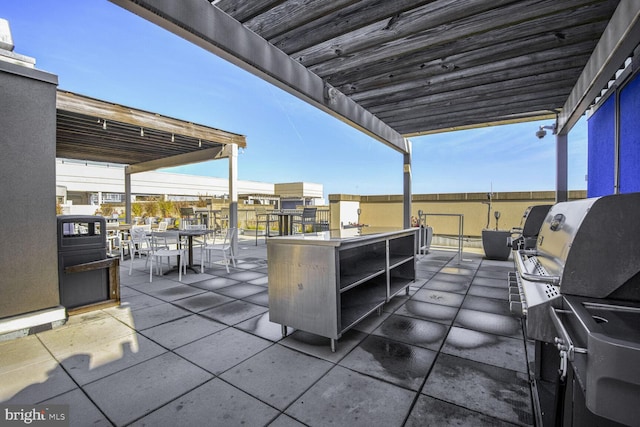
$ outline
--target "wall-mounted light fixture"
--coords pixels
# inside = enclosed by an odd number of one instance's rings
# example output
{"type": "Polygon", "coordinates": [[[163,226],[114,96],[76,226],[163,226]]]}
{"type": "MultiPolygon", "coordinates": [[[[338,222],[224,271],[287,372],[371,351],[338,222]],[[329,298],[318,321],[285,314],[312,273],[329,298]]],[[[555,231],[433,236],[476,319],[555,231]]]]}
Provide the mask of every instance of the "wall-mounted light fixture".
{"type": "Polygon", "coordinates": [[[143,137],[144,137],[144,131],[142,127],[140,129],[140,136],[143,137]]]}

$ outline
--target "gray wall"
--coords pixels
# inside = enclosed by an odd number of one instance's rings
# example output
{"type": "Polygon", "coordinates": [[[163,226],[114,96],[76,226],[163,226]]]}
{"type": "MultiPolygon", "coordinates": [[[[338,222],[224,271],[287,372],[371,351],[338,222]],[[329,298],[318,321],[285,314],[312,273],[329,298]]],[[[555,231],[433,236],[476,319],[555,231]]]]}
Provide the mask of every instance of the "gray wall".
{"type": "Polygon", "coordinates": [[[57,76],[11,63],[0,61],[0,186],[0,229],[2,237],[0,248],[0,319],[59,305],[55,201],[56,99],[57,76]]]}

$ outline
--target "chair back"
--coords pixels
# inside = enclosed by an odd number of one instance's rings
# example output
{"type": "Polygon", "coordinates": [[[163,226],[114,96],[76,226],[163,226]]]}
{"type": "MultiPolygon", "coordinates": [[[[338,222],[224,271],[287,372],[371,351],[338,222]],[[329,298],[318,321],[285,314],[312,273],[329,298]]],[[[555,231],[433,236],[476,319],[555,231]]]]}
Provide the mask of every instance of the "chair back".
{"type": "Polygon", "coordinates": [[[174,248],[179,248],[181,243],[179,233],[178,231],[171,230],[169,231],[165,231],[160,233],[156,232],[152,233],[152,243],[155,250],[167,249],[174,248]]]}
{"type": "Polygon", "coordinates": [[[130,228],[130,233],[131,239],[135,242],[137,242],[146,241],[148,238],[146,229],[142,226],[134,226],[130,228]]]}
{"type": "Polygon", "coordinates": [[[206,224],[187,224],[186,226],[186,230],[205,230],[207,229],[206,224]]]}
{"type": "Polygon", "coordinates": [[[158,226],[156,230],[160,232],[163,232],[167,230],[167,226],[168,226],[167,222],[163,221],[162,220],[159,224],[158,222],[158,226]]]}
{"type": "Polygon", "coordinates": [[[302,219],[304,220],[311,220],[315,221],[317,208],[303,208],[302,219]]]}
{"type": "Polygon", "coordinates": [[[228,228],[225,234],[224,240],[223,243],[224,246],[230,245],[237,231],[237,228],[228,228]]]}

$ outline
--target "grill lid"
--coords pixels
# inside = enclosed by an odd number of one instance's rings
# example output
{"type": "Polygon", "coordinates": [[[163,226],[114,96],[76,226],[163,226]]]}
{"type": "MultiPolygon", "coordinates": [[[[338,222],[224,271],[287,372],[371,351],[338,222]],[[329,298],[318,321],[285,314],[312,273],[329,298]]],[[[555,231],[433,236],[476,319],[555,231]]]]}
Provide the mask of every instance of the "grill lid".
{"type": "Polygon", "coordinates": [[[604,298],[616,296],[625,299],[640,300],[640,286],[635,285],[640,268],[640,192],[558,203],[550,209],[540,229],[537,244],[537,260],[550,276],[558,276],[561,293],[599,298],[604,298]],[[621,289],[624,285],[629,285],[627,289],[621,289]]]}

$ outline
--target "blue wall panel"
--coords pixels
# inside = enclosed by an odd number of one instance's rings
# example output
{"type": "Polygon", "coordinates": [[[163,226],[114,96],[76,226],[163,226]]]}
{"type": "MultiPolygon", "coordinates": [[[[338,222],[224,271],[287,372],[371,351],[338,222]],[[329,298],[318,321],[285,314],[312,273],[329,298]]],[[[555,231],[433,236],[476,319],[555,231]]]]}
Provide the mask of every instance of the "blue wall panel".
{"type": "Polygon", "coordinates": [[[615,153],[615,94],[608,98],[592,116],[588,119],[588,172],[587,197],[593,197],[612,194],[614,193],[615,153]]]}
{"type": "Polygon", "coordinates": [[[619,155],[620,169],[619,173],[620,181],[620,193],[636,192],[640,191],[640,74],[639,74],[623,88],[619,95],[620,111],[620,157],[619,155]]]}

